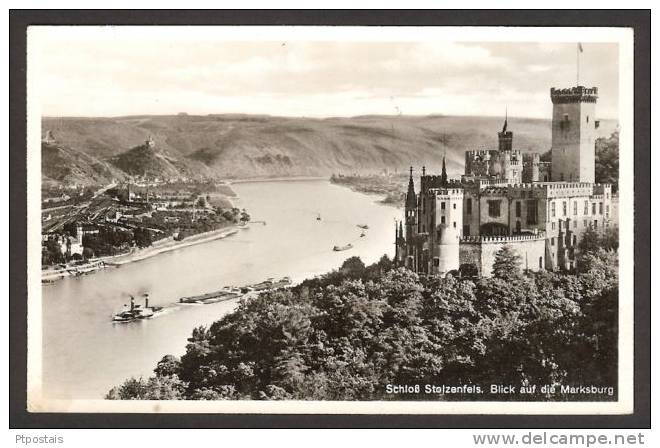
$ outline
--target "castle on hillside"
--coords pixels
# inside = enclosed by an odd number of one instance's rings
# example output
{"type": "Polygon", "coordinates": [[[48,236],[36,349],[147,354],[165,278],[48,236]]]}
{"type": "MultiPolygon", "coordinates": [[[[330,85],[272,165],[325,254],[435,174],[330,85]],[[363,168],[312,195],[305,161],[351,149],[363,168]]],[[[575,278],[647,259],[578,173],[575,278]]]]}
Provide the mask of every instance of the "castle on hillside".
{"type": "Polygon", "coordinates": [[[581,236],[589,228],[600,231],[616,224],[616,202],[609,184],[595,184],[595,142],[599,123],[595,118],[595,107],[598,96],[597,88],[576,87],[550,90],[553,106],[551,162],[542,162],[539,153],[524,153],[513,148],[513,132],[509,130],[506,117],[502,131],[498,133],[498,148],[465,152],[465,174],[459,179],[448,179],[444,157],[441,175],[427,175],[423,166],[419,194],[415,190],[412,167],[406,196],[405,217],[395,228],[396,264],[423,274],[442,275],[470,264],[482,276],[490,276],[495,253],[504,245],[508,245],[520,255],[525,268],[532,270],[573,270],[576,266],[576,254],[581,236]]]}

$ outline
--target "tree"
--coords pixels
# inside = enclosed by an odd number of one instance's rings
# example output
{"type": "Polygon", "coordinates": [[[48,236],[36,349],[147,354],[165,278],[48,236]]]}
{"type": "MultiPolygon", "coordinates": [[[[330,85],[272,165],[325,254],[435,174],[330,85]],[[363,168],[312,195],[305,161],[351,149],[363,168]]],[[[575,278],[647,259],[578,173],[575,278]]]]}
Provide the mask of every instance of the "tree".
{"type": "Polygon", "coordinates": [[[365,265],[359,257],[354,256],[345,260],[340,268],[340,272],[345,275],[349,277],[358,278],[364,273],[365,269],[365,265]]]}
{"type": "Polygon", "coordinates": [[[473,279],[478,277],[479,273],[477,266],[473,263],[465,263],[460,265],[459,269],[460,275],[463,278],[468,278],[473,279]]]}
{"type": "Polygon", "coordinates": [[[176,400],[182,398],[183,388],[181,383],[176,376],[168,377],[153,376],[146,380],[142,378],[137,379],[131,378],[125,381],[122,385],[112,388],[108,393],[105,398],[111,400],[176,400]]]}
{"type": "Polygon", "coordinates": [[[501,249],[496,252],[492,269],[492,273],[494,277],[506,280],[517,278],[521,276],[520,263],[521,265],[521,258],[509,245],[503,245],[501,249]]]}
{"type": "Polygon", "coordinates": [[[154,371],[157,376],[172,376],[180,374],[181,366],[181,362],[179,358],[175,356],[171,355],[166,355],[159,361],[154,371]]]}
{"type": "Polygon", "coordinates": [[[597,250],[601,247],[601,239],[598,233],[590,226],[584,231],[584,232],[578,244],[578,248],[581,253],[593,252],[597,250]]]}
{"type": "Polygon", "coordinates": [[[151,234],[149,230],[145,228],[139,227],[134,230],[134,241],[136,245],[140,248],[149,247],[152,243],[151,234]]]}
{"type": "Polygon", "coordinates": [[[597,139],[595,144],[596,148],[595,161],[595,180],[599,183],[607,183],[612,184],[613,193],[618,190],[619,164],[619,134],[617,130],[608,138],[601,138],[597,139]]]}

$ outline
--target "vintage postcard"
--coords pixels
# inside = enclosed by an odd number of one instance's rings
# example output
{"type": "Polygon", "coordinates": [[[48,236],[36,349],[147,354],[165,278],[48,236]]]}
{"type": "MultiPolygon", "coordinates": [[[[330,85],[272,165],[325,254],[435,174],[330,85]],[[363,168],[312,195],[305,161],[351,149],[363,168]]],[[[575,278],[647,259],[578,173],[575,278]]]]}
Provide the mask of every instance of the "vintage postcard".
{"type": "Polygon", "coordinates": [[[376,414],[627,414],[633,411],[633,31],[625,28],[402,27],[29,26],[27,38],[28,152],[28,408],[30,412],[164,412],[376,414]]]}

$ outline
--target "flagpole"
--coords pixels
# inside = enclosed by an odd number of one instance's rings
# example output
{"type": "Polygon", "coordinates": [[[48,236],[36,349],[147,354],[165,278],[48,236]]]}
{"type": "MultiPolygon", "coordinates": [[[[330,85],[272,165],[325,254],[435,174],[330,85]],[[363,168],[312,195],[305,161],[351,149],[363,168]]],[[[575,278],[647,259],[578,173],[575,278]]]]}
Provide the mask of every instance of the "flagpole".
{"type": "Polygon", "coordinates": [[[580,44],[578,42],[578,44],[576,47],[576,51],[577,67],[577,71],[576,86],[579,86],[580,68],[580,47],[579,49],[580,44]]]}

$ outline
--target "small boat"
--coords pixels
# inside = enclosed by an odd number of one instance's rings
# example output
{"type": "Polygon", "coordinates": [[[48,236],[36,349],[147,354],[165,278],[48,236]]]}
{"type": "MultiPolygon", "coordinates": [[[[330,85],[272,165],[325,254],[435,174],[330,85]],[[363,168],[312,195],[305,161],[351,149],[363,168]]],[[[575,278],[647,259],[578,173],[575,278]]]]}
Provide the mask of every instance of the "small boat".
{"type": "Polygon", "coordinates": [[[365,230],[369,229],[369,226],[365,224],[358,224],[357,227],[358,227],[365,230]]]}
{"type": "Polygon", "coordinates": [[[153,317],[154,315],[163,310],[163,307],[150,307],[148,302],[149,302],[148,294],[144,294],[145,302],[144,307],[138,304],[135,304],[134,297],[131,295],[130,305],[128,308],[114,315],[112,321],[121,323],[134,321],[153,317]]]}
{"type": "Polygon", "coordinates": [[[361,232],[360,236],[361,238],[366,236],[366,234],[363,230],[363,232],[361,232]]]}
{"type": "Polygon", "coordinates": [[[347,250],[352,248],[353,246],[350,242],[349,244],[343,246],[339,246],[335,245],[333,248],[333,251],[342,251],[347,250]]]}
{"type": "Polygon", "coordinates": [[[316,219],[317,221],[321,221],[321,217],[320,212],[318,215],[317,213],[317,217],[316,219]]]}

